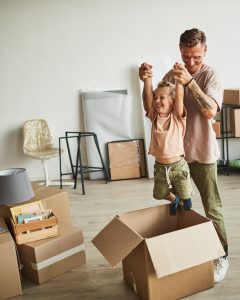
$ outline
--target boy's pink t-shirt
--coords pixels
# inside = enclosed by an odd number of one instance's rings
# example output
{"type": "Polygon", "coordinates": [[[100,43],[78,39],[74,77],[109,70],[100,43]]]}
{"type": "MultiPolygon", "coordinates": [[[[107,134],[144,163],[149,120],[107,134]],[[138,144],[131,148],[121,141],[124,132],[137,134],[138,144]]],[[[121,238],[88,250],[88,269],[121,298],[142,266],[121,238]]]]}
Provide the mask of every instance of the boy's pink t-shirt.
{"type": "Polygon", "coordinates": [[[149,154],[153,155],[157,161],[162,159],[175,157],[180,156],[184,156],[184,151],[183,138],[185,133],[186,123],[186,114],[184,114],[184,117],[180,117],[174,109],[167,117],[160,117],[156,110],[152,107],[145,115],[152,121],[151,136],[151,140],[149,150],[149,154]]]}

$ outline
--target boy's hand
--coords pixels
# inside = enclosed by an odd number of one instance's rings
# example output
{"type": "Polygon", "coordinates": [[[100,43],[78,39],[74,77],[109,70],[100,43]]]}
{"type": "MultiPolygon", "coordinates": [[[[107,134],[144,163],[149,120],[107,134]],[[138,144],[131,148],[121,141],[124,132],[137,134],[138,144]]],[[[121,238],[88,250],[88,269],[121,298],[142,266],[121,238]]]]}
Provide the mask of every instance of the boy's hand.
{"type": "Polygon", "coordinates": [[[153,77],[152,76],[152,65],[151,65],[147,63],[142,63],[140,67],[139,68],[139,76],[140,80],[144,81],[145,79],[153,77]]]}
{"type": "Polygon", "coordinates": [[[183,85],[187,84],[191,79],[192,77],[190,73],[187,70],[184,65],[179,63],[175,63],[173,67],[173,73],[175,80],[182,84],[183,85]]]}
{"type": "Polygon", "coordinates": [[[173,69],[176,69],[174,70],[179,69],[180,69],[181,65],[180,63],[176,62],[173,67],[173,69]]]}

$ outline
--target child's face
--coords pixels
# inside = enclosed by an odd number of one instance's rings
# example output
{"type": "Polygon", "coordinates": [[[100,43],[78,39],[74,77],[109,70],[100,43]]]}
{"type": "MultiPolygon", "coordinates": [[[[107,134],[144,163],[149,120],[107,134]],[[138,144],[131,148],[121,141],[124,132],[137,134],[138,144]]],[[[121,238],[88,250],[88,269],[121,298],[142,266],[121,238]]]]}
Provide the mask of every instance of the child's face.
{"type": "Polygon", "coordinates": [[[171,111],[173,108],[174,101],[172,98],[168,87],[158,87],[154,92],[154,99],[153,104],[154,102],[154,107],[156,110],[160,115],[161,116],[168,116],[171,111]]]}

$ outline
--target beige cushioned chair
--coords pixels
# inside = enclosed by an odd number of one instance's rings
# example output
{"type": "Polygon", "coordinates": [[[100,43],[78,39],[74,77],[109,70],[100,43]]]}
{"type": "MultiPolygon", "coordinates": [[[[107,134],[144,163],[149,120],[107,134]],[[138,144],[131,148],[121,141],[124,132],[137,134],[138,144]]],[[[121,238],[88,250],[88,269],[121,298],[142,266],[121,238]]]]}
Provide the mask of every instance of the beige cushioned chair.
{"type": "Polygon", "coordinates": [[[47,165],[47,160],[59,155],[59,148],[55,148],[53,144],[53,136],[48,124],[45,120],[41,119],[35,119],[33,120],[29,120],[24,123],[23,130],[24,137],[23,148],[24,154],[32,158],[36,159],[40,159],[43,165],[45,178],[45,184],[46,186],[55,184],[59,185],[59,183],[54,183],[49,180],[47,165]]]}

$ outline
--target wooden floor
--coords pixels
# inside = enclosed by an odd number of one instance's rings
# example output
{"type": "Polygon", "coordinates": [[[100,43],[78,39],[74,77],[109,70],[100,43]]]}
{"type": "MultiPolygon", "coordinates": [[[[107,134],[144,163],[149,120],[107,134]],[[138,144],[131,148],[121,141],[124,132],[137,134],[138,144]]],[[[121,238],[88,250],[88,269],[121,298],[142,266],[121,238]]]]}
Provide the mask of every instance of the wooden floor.
{"type": "MultiPolygon", "coordinates": [[[[92,238],[118,213],[125,212],[157,205],[166,202],[154,200],[152,196],[153,179],[143,179],[116,181],[106,184],[103,180],[85,181],[86,195],[81,195],[80,183],[76,191],[68,187],[63,188],[69,191],[70,204],[72,223],[83,230],[85,241],[85,246],[87,258],[87,263],[64,274],[50,281],[38,286],[26,280],[23,281],[24,295],[13,298],[17,300],[24,299],[57,299],[118,300],[131,300],[138,299],[132,290],[123,282],[121,263],[113,270],[105,259],[91,243],[92,238]]],[[[230,248],[229,253],[230,268],[225,280],[218,284],[213,288],[183,299],[198,299],[196,300],[220,299],[224,300],[233,299],[240,300],[240,174],[231,174],[230,176],[222,175],[219,176],[219,186],[223,201],[223,210],[230,248]]],[[[193,206],[194,210],[203,213],[202,207],[198,192],[195,192],[193,206]]]]}

